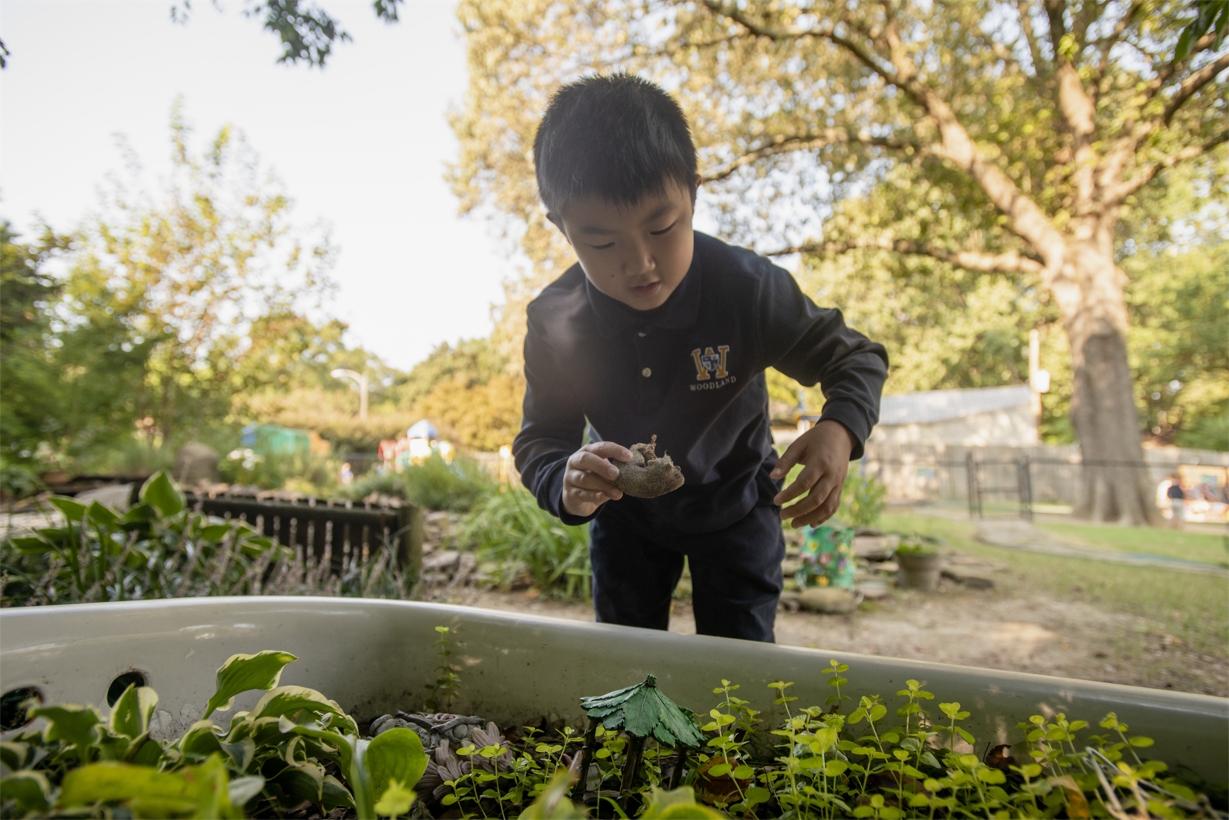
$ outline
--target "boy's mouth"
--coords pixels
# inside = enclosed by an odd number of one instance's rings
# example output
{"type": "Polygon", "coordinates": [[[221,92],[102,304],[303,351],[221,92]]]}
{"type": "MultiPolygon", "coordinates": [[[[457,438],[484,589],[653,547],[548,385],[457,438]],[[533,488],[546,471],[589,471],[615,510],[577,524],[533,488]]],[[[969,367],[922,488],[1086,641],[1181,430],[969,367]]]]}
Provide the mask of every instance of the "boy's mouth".
{"type": "Polygon", "coordinates": [[[631,287],[632,293],[639,297],[645,297],[654,295],[660,288],[661,284],[660,280],[643,285],[631,287]]]}

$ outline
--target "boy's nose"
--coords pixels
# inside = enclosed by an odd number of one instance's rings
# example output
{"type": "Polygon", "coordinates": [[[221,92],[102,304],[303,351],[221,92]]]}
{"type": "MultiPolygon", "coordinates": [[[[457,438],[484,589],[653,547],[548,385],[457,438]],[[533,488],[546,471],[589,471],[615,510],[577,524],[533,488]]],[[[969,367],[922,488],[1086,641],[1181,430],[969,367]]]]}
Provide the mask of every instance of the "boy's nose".
{"type": "Polygon", "coordinates": [[[633,246],[632,251],[625,264],[625,273],[630,276],[637,276],[651,271],[656,267],[655,259],[648,245],[641,243],[633,246]]]}

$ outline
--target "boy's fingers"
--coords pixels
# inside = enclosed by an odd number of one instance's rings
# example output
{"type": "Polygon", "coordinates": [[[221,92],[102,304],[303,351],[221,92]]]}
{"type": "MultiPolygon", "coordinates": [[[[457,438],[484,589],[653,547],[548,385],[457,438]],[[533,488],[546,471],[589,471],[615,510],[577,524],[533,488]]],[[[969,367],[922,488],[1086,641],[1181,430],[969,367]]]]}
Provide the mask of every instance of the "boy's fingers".
{"type": "Polygon", "coordinates": [[[609,481],[605,480],[601,475],[582,469],[569,469],[565,476],[565,486],[580,491],[596,492],[613,499],[621,498],[622,492],[609,481]]]}
{"type": "Polygon", "coordinates": [[[600,505],[609,499],[607,495],[600,491],[592,491],[577,489],[570,492],[574,499],[579,502],[600,505]]]}
{"type": "Polygon", "coordinates": [[[839,500],[839,493],[835,492],[838,486],[835,476],[826,473],[811,489],[807,496],[795,504],[781,511],[782,520],[792,520],[792,526],[799,527],[812,522],[812,518],[826,519],[834,513],[839,500]]]}
{"type": "Polygon", "coordinates": [[[599,453],[589,450],[582,450],[573,455],[569,460],[568,465],[569,469],[590,474],[608,482],[617,478],[619,474],[618,468],[599,453]]]}
{"type": "Polygon", "coordinates": [[[808,467],[800,472],[798,476],[774,498],[774,503],[782,507],[792,500],[801,496],[810,491],[819,484],[823,476],[822,472],[816,467],[808,467]]]}
{"type": "Polygon", "coordinates": [[[780,479],[784,478],[798,461],[803,448],[799,446],[797,440],[790,444],[777,462],[769,476],[774,479],[780,479]]]}
{"type": "Polygon", "coordinates": [[[613,459],[623,462],[628,462],[632,460],[632,452],[627,448],[614,442],[601,441],[603,442],[595,442],[585,446],[580,452],[586,452],[593,453],[603,459],[613,459]]]}

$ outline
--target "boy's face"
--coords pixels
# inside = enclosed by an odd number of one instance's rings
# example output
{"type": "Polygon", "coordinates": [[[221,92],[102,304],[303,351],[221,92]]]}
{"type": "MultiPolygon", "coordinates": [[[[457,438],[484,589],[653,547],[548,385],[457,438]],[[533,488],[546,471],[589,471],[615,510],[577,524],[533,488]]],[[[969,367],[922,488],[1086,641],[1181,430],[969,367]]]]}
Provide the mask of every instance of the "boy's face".
{"type": "Polygon", "coordinates": [[[645,197],[633,206],[621,206],[593,197],[578,200],[551,218],[572,245],[588,279],[599,291],[635,309],[650,310],[662,305],[682,281],[691,265],[694,246],[692,223],[694,194],[684,186],[671,181],[660,195],[645,197]]]}

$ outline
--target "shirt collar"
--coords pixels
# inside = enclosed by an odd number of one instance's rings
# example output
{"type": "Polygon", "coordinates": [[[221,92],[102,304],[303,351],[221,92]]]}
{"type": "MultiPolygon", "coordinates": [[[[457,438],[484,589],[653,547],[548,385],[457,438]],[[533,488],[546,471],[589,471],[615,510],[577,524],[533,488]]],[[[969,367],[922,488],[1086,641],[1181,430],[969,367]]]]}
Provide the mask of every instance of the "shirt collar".
{"type": "Polygon", "coordinates": [[[694,326],[698,317],[701,289],[701,267],[697,243],[692,262],[686,275],[664,304],[655,309],[647,311],[637,310],[601,292],[585,277],[585,287],[589,302],[597,318],[597,324],[603,336],[611,337],[632,326],[649,326],[662,329],[686,329],[694,326]]]}

